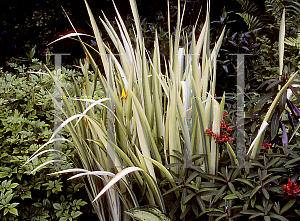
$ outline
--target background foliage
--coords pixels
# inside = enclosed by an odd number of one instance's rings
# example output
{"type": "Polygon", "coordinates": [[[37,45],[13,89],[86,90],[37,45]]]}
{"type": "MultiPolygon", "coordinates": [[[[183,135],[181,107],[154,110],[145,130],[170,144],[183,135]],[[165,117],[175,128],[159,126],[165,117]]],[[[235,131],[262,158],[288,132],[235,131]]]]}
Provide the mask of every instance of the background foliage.
{"type": "MultiPolygon", "coordinates": [[[[43,162],[53,159],[54,155],[42,156],[31,165],[23,165],[32,153],[48,140],[53,132],[53,120],[54,106],[50,96],[47,91],[48,90],[53,94],[53,81],[48,77],[25,73],[29,71],[39,70],[42,64],[37,59],[29,60],[22,58],[12,58],[9,64],[11,68],[11,72],[5,72],[1,71],[0,82],[1,85],[0,112],[0,189],[1,193],[0,198],[0,214],[1,220],[68,220],[93,219],[94,215],[91,209],[87,204],[88,199],[85,193],[84,185],[80,180],[74,181],[67,181],[65,176],[48,176],[49,173],[57,171],[57,167],[51,167],[35,172],[32,176],[30,173],[35,166],[43,162]]],[[[69,144],[62,144],[62,148],[67,155],[62,158],[75,158],[73,147],[69,144]]],[[[73,164],[66,164],[61,168],[70,168],[73,164]]],[[[63,136],[70,137],[67,133],[63,132],[63,136]]],[[[65,73],[71,70],[64,69],[65,73]]],[[[83,78],[77,78],[79,82],[83,78]]]]}

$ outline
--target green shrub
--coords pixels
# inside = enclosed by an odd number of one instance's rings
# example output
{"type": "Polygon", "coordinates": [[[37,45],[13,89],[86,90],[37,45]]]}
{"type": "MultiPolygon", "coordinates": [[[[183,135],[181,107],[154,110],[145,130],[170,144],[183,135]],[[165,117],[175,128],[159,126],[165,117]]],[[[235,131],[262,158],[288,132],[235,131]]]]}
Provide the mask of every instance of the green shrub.
{"type": "MultiPolygon", "coordinates": [[[[11,58],[9,65],[14,71],[11,73],[1,71],[0,82],[0,166],[0,220],[77,220],[81,217],[86,218],[93,218],[91,207],[86,206],[88,199],[83,188],[84,184],[78,180],[74,182],[67,181],[64,177],[52,176],[48,176],[49,173],[55,172],[60,168],[52,167],[48,167],[45,169],[39,170],[31,175],[30,173],[37,165],[47,161],[53,159],[55,155],[42,155],[31,164],[23,165],[33,153],[47,141],[52,133],[53,123],[54,104],[47,90],[52,94],[54,89],[52,79],[48,76],[29,73],[26,71],[39,71],[42,64],[36,59],[30,60],[11,58]],[[84,211],[85,215],[81,215],[84,211]]],[[[63,159],[75,157],[71,144],[62,143],[62,150],[67,154],[62,156],[63,159]]],[[[69,74],[72,73],[76,75],[74,70],[63,69],[63,73],[69,74]]],[[[63,164],[60,169],[64,169],[71,168],[73,164],[63,164]]],[[[64,130],[62,133],[64,137],[68,138],[69,136],[64,130]]]]}

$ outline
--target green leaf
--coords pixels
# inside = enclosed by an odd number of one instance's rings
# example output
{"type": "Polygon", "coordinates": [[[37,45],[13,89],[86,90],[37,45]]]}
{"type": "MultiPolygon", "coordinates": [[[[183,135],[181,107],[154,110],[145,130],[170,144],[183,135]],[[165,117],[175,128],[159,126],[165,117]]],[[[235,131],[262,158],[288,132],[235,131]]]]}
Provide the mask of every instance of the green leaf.
{"type": "Polygon", "coordinates": [[[31,198],[31,191],[25,191],[24,193],[20,195],[21,199],[24,200],[26,198],[31,198]]]}
{"type": "Polygon", "coordinates": [[[3,178],[8,177],[9,174],[6,172],[0,172],[0,178],[3,178]]]}
{"type": "Polygon", "coordinates": [[[204,190],[200,189],[200,191],[198,193],[199,196],[205,196],[212,195],[216,195],[218,191],[216,190],[204,190]]]}
{"type": "Polygon", "coordinates": [[[15,208],[9,208],[9,211],[10,213],[15,215],[18,216],[18,210],[15,208]]]}
{"type": "Polygon", "coordinates": [[[229,215],[227,213],[223,215],[218,217],[218,218],[215,219],[215,221],[218,221],[222,219],[223,218],[227,217],[229,215]]]}
{"type": "Polygon", "coordinates": [[[250,198],[252,198],[261,187],[262,186],[257,186],[256,188],[255,186],[255,190],[254,188],[250,195],[250,198]]]}
{"type": "Polygon", "coordinates": [[[240,198],[235,195],[237,194],[229,194],[225,196],[224,199],[229,200],[240,198]]]}
{"type": "Polygon", "coordinates": [[[268,200],[270,196],[268,192],[265,188],[262,188],[262,191],[264,195],[268,200]]]}
{"type": "Polygon", "coordinates": [[[213,179],[226,183],[228,182],[223,178],[213,175],[205,174],[200,173],[199,176],[210,179],[213,179]]]}
{"type": "Polygon", "coordinates": [[[236,191],[234,185],[230,182],[228,182],[228,185],[232,193],[235,193],[236,191]]]}
{"type": "Polygon", "coordinates": [[[281,208],[280,215],[287,211],[288,210],[295,204],[296,200],[297,199],[292,199],[294,200],[290,200],[282,209],[281,208]]]}
{"type": "Polygon", "coordinates": [[[249,217],[249,219],[252,219],[259,216],[264,216],[264,213],[256,212],[255,214],[249,217]]]}
{"type": "Polygon", "coordinates": [[[285,168],[272,168],[268,170],[271,172],[287,172],[287,169],[285,168]]]}
{"type": "Polygon", "coordinates": [[[222,184],[207,182],[201,182],[201,188],[219,188],[223,186],[222,184]]]}
{"type": "Polygon", "coordinates": [[[235,181],[239,181],[248,185],[252,188],[254,188],[254,186],[249,180],[240,178],[236,178],[238,179],[235,179],[235,181]]]}
{"type": "Polygon", "coordinates": [[[290,221],[282,216],[275,214],[270,214],[270,217],[273,218],[283,221],[290,221]]]}
{"type": "Polygon", "coordinates": [[[20,184],[16,183],[12,183],[9,188],[14,188],[18,186],[20,184]]]}
{"type": "Polygon", "coordinates": [[[267,169],[274,165],[276,163],[280,160],[280,157],[277,157],[273,159],[268,163],[267,164],[267,169]]]}
{"type": "Polygon", "coordinates": [[[157,208],[152,206],[140,206],[142,207],[137,207],[124,212],[133,218],[137,220],[144,221],[170,221],[170,219],[157,208]]]}
{"type": "Polygon", "coordinates": [[[199,173],[195,171],[196,172],[194,172],[190,175],[186,181],[186,183],[189,183],[195,178],[199,175],[199,173]]]}
{"type": "Polygon", "coordinates": [[[178,189],[183,188],[183,185],[178,185],[180,186],[177,186],[165,192],[163,195],[166,195],[178,189]]]}
{"type": "Polygon", "coordinates": [[[243,210],[245,211],[241,211],[240,213],[250,215],[257,213],[259,213],[257,211],[253,210],[243,210]]]}
{"type": "Polygon", "coordinates": [[[255,130],[257,125],[257,122],[255,120],[252,124],[251,129],[252,134],[255,130]]]}
{"type": "Polygon", "coordinates": [[[21,203],[13,203],[9,205],[8,208],[13,208],[20,204],[21,203]]]}
{"type": "Polygon", "coordinates": [[[297,153],[291,149],[283,147],[280,146],[281,149],[286,152],[290,154],[294,157],[298,158],[299,157],[297,153]]]}
{"type": "Polygon", "coordinates": [[[195,190],[195,191],[199,191],[199,187],[198,189],[197,186],[193,184],[186,184],[186,186],[187,186],[195,190]]]}
{"type": "Polygon", "coordinates": [[[190,194],[184,198],[183,203],[184,204],[188,203],[196,194],[194,193],[192,193],[190,194]]]}
{"type": "MultiPolygon", "coordinates": [[[[160,163],[158,161],[154,160],[151,158],[145,157],[147,156],[141,155],[150,161],[160,169],[160,171],[164,173],[169,180],[173,186],[175,186],[175,182],[172,176],[168,170],[160,163]]],[[[187,183],[189,183],[188,181],[187,183]]]]}
{"type": "Polygon", "coordinates": [[[203,213],[204,212],[206,211],[206,210],[204,201],[202,200],[200,196],[196,196],[197,201],[203,213]]]}
{"type": "Polygon", "coordinates": [[[73,219],[78,217],[83,213],[79,211],[74,211],[76,212],[72,211],[71,216],[73,219]],[[73,214],[73,212],[74,212],[74,213],[73,214]]]}
{"type": "Polygon", "coordinates": [[[270,221],[271,220],[269,216],[264,216],[264,221],[270,221]]]}
{"type": "Polygon", "coordinates": [[[281,176],[279,175],[272,177],[267,180],[262,184],[265,185],[279,178],[281,178],[281,176]]]}
{"type": "Polygon", "coordinates": [[[284,166],[286,166],[294,163],[298,161],[300,161],[300,157],[293,159],[288,161],[284,166]]]}
{"type": "Polygon", "coordinates": [[[249,165],[253,166],[257,166],[263,168],[264,168],[264,164],[263,166],[262,164],[258,162],[254,162],[249,165]]]}
{"type": "MultiPolygon", "coordinates": [[[[87,204],[88,204],[88,203],[80,199],[77,201],[77,205],[79,206],[83,206],[87,204]]],[[[75,200],[74,199],[74,201],[75,201],[75,200]]]]}
{"type": "Polygon", "coordinates": [[[43,207],[43,204],[39,202],[34,203],[32,205],[36,207],[43,207]]]}
{"type": "Polygon", "coordinates": [[[184,211],[181,213],[180,218],[181,219],[183,219],[189,211],[191,209],[191,205],[187,205],[184,211]]]}
{"type": "Polygon", "coordinates": [[[232,174],[231,176],[231,170],[229,173],[229,179],[232,179],[233,180],[240,174],[241,168],[236,168],[232,174]]]}
{"type": "Polygon", "coordinates": [[[215,196],[213,203],[214,201],[215,203],[224,192],[227,186],[225,184],[217,193],[215,196]]]}
{"type": "Polygon", "coordinates": [[[4,217],[9,211],[9,209],[7,208],[5,208],[3,213],[4,217]]]}
{"type": "Polygon", "coordinates": [[[104,187],[100,192],[95,198],[93,201],[94,202],[103,194],[112,186],[121,179],[129,173],[136,171],[144,171],[143,169],[136,167],[129,167],[127,168],[126,168],[121,171],[114,176],[104,187]]]}
{"type": "Polygon", "coordinates": [[[296,134],[300,127],[300,121],[299,121],[294,130],[288,142],[290,143],[290,142],[293,138],[295,134],[296,134]]]}
{"type": "Polygon", "coordinates": [[[58,210],[62,210],[63,209],[61,205],[58,203],[54,203],[53,205],[54,209],[58,210]]]}

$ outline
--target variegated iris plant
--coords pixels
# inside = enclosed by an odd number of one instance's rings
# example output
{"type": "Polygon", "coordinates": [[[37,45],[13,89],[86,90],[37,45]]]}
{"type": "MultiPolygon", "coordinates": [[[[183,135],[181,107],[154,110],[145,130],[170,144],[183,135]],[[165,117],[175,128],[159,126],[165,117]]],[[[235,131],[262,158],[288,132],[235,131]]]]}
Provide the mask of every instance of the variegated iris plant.
{"type": "MultiPolygon", "coordinates": [[[[72,141],[79,156],[80,168],[60,172],[76,172],[75,177],[84,177],[86,188],[96,212],[100,220],[123,220],[123,211],[140,205],[135,194],[142,191],[144,198],[148,204],[157,205],[165,212],[164,202],[158,184],[158,180],[168,179],[170,187],[174,187],[175,182],[170,172],[164,165],[178,163],[178,158],[170,156],[176,151],[184,156],[186,164],[193,161],[193,165],[201,168],[207,173],[216,174],[219,160],[219,151],[218,144],[204,133],[211,127],[214,134],[220,134],[220,122],[223,116],[225,97],[219,102],[211,95],[215,95],[217,57],[224,33],[224,29],[212,50],[210,50],[210,40],[209,1],[207,8],[206,21],[203,26],[200,36],[196,37],[194,28],[190,45],[186,42],[181,40],[181,29],[184,11],[178,8],[177,26],[175,36],[170,35],[170,18],[168,24],[170,42],[169,49],[169,61],[161,61],[157,34],[153,46],[153,53],[149,54],[148,50],[144,47],[144,42],[136,4],[134,0],[129,0],[135,22],[133,27],[136,39],[130,39],[128,31],[118,11],[116,20],[119,30],[115,30],[105,16],[101,21],[103,26],[113,42],[115,53],[104,44],[96,22],[88,5],[85,1],[98,48],[94,48],[98,53],[101,59],[101,64],[96,64],[88,49],[91,49],[80,38],[81,34],[74,29],[75,33],[64,36],[58,40],[68,37],[77,36],[83,47],[87,57],[81,66],[85,79],[85,87],[83,91],[75,84],[77,95],[87,99],[63,99],[65,108],[63,114],[66,120],[62,124],[54,133],[49,142],[41,147],[27,162],[48,151],[59,151],[52,149],[42,151],[47,144],[57,140],[65,140],[61,138],[54,140],[55,136],[62,127],[67,127],[72,137],[72,141]],[[100,99],[94,99],[96,85],[100,83],[106,96],[100,99]],[[133,190],[129,178],[133,178],[141,190],[133,190]],[[188,161],[198,155],[205,156],[199,160],[188,161]],[[166,71],[162,73],[162,66],[166,71]],[[88,69],[92,66],[93,72],[88,69]],[[129,174],[134,171],[141,171],[129,174]]],[[[233,165],[237,162],[230,145],[227,144],[233,165]]],[[[67,92],[63,90],[63,96],[67,97],[67,92]]],[[[49,71],[54,80],[54,72],[49,71]]],[[[38,169],[47,164],[51,161],[41,165],[38,169]]]]}

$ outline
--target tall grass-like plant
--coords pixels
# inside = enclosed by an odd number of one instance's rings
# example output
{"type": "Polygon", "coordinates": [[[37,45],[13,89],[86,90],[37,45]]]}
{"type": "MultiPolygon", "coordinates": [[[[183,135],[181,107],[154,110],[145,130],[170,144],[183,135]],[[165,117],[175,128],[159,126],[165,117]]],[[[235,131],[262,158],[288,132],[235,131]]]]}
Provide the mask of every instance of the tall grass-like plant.
{"type": "MultiPolygon", "coordinates": [[[[288,80],[283,86],[282,88],[278,84],[278,89],[279,91],[276,96],[271,105],[263,121],[257,136],[256,137],[251,144],[251,145],[247,153],[252,159],[256,159],[258,155],[263,141],[266,129],[269,124],[268,122],[271,118],[274,113],[277,106],[281,98],[285,102],[286,97],[284,95],[288,89],[295,79],[298,73],[298,71],[296,71],[288,80]]],[[[280,79],[283,73],[283,67],[284,49],[285,27],[285,10],[284,8],[282,15],[282,16],[279,35],[279,77],[280,79]]],[[[281,116],[278,118],[278,122],[280,120],[281,116]]]]}
{"type": "MultiPolygon", "coordinates": [[[[210,48],[210,26],[209,16],[210,2],[208,2],[206,19],[199,37],[196,36],[194,27],[190,46],[187,41],[180,41],[182,33],[181,28],[184,12],[180,7],[179,0],[176,33],[174,37],[169,34],[170,41],[169,61],[161,61],[157,35],[155,36],[152,55],[145,47],[137,8],[135,0],[130,0],[134,21],[133,27],[135,34],[135,38],[131,40],[123,20],[116,8],[116,21],[119,29],[115,31],[105,15],[100,20],[105,30],[111,38],[114,49],[109,48],[103,41],[91,9],[85,1],[98,48],[92,48],[98,52],[102,62],[97,65],[89,51],[91,47],[82,41],[74,27],[75,33],[59,38],[58,40],[68,37],[77,36],[87,56],[82,62],[81,66],[85,79],[85,89],[79,88],[74,81],[77,97],[83,97],[87,99],[64,99],[65,110],[62,110],[65,118],[62,124],[54,133],[48,143],[41,147],[28,161],[29,162],[41,154],[54,150],[42,150],[46,145],[62,138],[53,139],[62,127],[67,127],[70,133],[78,155],[76,169],[62,171],[59,173],[72,172],[80,172],[74,177],[83,177],[86,184],[86,188],[95,210],[100,220],[125,220],[123,211],[140,205],[138,197],[142,198],[142,204],[158,205],[162,212],[166,212],[163,198],[158,183],[166,179],[170,187],[175,187],[175,181],[171,173],[175,173],[179,170],[173,167],[170,171],[164,166],[168,164],[179,165],[178,157],[174,156],[175,152],[181,154],[185,160],[184,168],[188,166],[189,162],[193,162],[193,166],[211,174],[216,174],[219,160],[219,148],[216,142],[205,134],[206,130],[212,128],[213,134],[220,134],[220,123],[222,119],[225,100],[225,95],[220,103],[214,98],[216,83],[216,60],[224,34],[224,30],[212,50],[210,48]],[[93,97],[97,83],[101,84],[105,93],[105,97],[97,100],[93,97]],[[138,191],[131,186],[135,184],[139,187],[138,191]],[[162,73],[162,64],[166,72],[162,73]],[[89,71],[89,66],[93,68],[93,72],[89,71]]],[[[228,143],[228,151],[231,155],[232,163],[236,163],[234,152],[228,143]]],[[[67,91],[63,90],[63,96],[67,98],[67,91]]],[[[40,168],[52,162],[48,162],[35,169],[40,168]]],[[[50,75],[54,78],[54,73],[49,71],[50,75]]],[[[170,19],[168,25],[170,33],[170,19]]]]}

